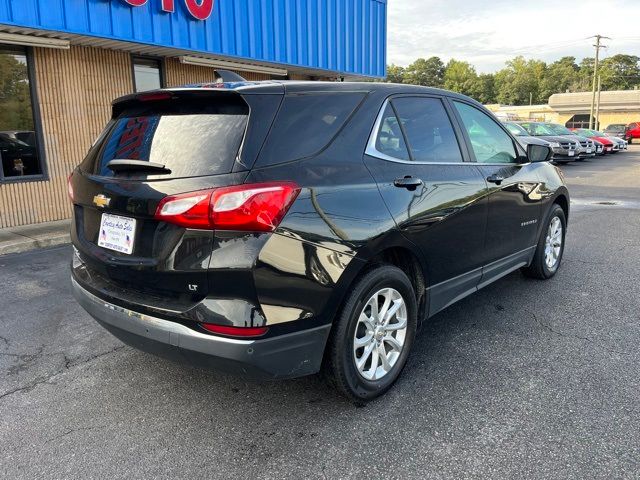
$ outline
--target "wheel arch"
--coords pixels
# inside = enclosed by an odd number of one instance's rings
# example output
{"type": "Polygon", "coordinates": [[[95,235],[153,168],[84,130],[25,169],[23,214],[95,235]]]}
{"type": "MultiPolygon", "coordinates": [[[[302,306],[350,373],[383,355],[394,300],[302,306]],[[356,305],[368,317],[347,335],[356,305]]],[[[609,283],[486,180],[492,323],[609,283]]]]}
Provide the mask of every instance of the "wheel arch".
{"type": "Polygon", "coordinates": [[[418,306],[418,326],[422,323],[428,313],[428,301],[427,288],[428,282],[425,258],[417,246],[411,242],[398,231],[394,231],[372,244],[362,249],[356,257],[358,261],[351,263],[349,270],[343,277],[344,282],[339,290],[341,297],[334,302],[337,306],[334,312],[334,317],[338,314],[350,287],[358,281],[360,277],[378,265],[384,264],[398,267],[408,276],[413,286],[418,306]]]}
{"type": "Polygon", "coordinates": [[[570,203],[569,198],[567,192],[562,191],[555,196],[553,203],[559,205],[563,209],[567,223],[569,219],[570,203]]]}

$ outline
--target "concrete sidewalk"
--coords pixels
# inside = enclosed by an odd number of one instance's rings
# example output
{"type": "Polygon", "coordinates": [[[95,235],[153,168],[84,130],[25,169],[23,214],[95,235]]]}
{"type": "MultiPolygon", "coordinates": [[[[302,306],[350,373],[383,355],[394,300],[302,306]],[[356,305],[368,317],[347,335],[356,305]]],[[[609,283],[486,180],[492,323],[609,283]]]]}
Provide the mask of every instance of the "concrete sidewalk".
{"type": "Polygon", "coordinates": [[[68,243],[70,242],[70,220],[63,220],[61,221],[49,222],[10,228],[0,229],[0,255],[12,253],[16,253],[68,243]]]}

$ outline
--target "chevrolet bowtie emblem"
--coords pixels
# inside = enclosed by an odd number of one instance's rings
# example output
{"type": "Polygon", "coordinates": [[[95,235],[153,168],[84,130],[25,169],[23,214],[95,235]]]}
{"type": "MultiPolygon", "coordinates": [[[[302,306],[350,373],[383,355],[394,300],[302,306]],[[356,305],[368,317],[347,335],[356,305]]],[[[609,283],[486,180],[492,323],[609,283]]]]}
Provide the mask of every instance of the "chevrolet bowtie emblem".
{"type": "Polygon", "coordinates": [[[109,206],[111,199],[102,194],[100,194],[93,197],[93,203],[97,206],[102,208],[107,207],[109,206]]]}

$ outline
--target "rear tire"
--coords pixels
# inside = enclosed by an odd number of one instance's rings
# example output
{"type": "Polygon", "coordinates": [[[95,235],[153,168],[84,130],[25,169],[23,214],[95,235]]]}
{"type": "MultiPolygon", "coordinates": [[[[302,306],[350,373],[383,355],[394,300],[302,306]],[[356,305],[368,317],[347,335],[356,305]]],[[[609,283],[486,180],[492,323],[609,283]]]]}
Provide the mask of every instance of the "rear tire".
{"type": "Polygon", "coordinates": [[[417,323],[417,303],[413,286],[405,273],[397,267],[389,265],[381,265],[367,272],[359,279],[346,298],[340,313],[336,319],[330,336],[323,367],[323,373],[328,382],[343,395],[359,404],[373,400],[389,390],[401,374],[415,338],[417,323]]]}
{"type": "Polygon", "coordinates": [[[560,267],[564,251],[566,231],[566,217],[562,208],[554,203],[547,217],[539,239],[533,259],[530,265],[522,269],[523,274],[529,277],[544,280],[552,278],[557,272],[560,267]]]}

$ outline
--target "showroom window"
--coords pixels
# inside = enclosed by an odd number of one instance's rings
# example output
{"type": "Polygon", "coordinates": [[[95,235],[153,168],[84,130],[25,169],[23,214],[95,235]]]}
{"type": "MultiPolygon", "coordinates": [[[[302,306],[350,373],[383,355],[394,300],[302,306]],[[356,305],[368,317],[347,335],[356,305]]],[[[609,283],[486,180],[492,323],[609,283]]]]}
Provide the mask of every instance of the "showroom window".
{"type": "Polygon", "coordinates": [[[133,63],[134,84],[135,92],[142,92],[162,88],[164,83],[162,68],[162,61],[158,59],[145,57],[133,57],[132,61],[133,63]]]}
{"type": "MultiPolygon", "coordinates": [[[[590,114],[577,114],[572,117],[566,122],[565,126],[568,128],[590,128],[590,114]]],[[[598,130],[598,126],[596,122],[596,130],[598,130]]]]}
{"type": "Polygon", "coordinates": [[[29,50],[25,48],[0,45],[0,161],[2,165],[0,172],[0,182],[41,179],[44,173],[40,136],[39,120],[35,107],[37,103],[33,80],[33,68],[29,50]]]}

